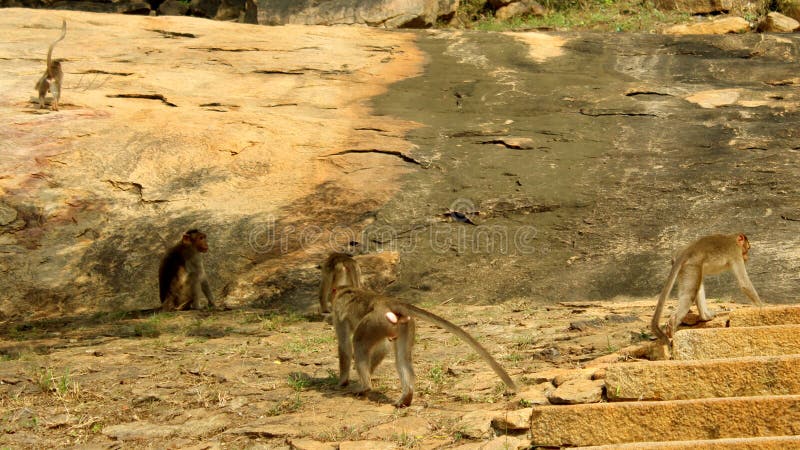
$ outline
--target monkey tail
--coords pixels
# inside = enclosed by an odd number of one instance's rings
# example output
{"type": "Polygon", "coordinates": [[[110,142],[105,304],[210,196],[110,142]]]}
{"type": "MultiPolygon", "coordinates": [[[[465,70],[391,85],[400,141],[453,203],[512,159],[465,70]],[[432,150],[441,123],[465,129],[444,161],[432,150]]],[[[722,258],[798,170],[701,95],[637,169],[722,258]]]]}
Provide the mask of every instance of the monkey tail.
{"type": "Polygon", "coordinates": [[[49,47],[47,57],[47,72],[49,79],[55,76],[50,72],[51,68],[52,52],[56,44],[65,38],[66,32],[66,21],[62,18],[62,32],[59,38],[52,43],[49,47]]]}
{"type": "Polygon", "coordinates": [[[439,316],[423,309],[407,303],[399,303],[403,309],[407,309],[412,315],[429,321],[448,330],[469,344],[491,367],[494,371],[502,380],[509,389],[515,392],[519,389],[505,370],[489,353],[485,348],[470,335],[458,326],[439,316]]]}
{"type": "Polygon", "coordinates": [[[651,321],[651,329],[661,342],[665,343],[669,343],[669,338],[660,327],[660,320],[666,300],[670,293],[671,292],[680,270],[688,257],[685,251],[680,254],[673,264],[666,283],[659,296],[655,311],[651,321]]]}

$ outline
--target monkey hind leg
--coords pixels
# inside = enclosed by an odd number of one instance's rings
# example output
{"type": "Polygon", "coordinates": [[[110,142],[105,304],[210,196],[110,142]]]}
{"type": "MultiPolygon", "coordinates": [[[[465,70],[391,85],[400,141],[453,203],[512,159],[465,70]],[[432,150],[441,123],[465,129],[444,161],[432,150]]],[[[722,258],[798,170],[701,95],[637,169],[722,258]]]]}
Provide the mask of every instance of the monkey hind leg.
{"type": "Polygon", "coordinates": [[[385,357],[388,352],[389,348],[389,342],[384,339],[384,342],[377,344],[374,348],[370,357],[370,374],[374,373],[375,369],[378,367],[385,357]]]}
{"type": "Polygon", "coordinates": [[[45,101],[46,95],[50,88],[50,84],[45,75],[36,83],[36,89],[38,92],[39,105],[39,109],[45,109],[45,101]]]}
{"type": "Polygon", "coordinates": [[[670,316],[666,330],[666,334],[671,338],[688,313],[692,305],[696,302],[702,281],[702,274],[698,267],[687,265],[683,269],[679,274],[678,303],[676,309],[670,316]]]}
{"type": "Polygon", "coordinates": [[[697,307],[699,316],[702,321],[710,321],[715,317],[715,313],[710,310],[707,303],[704,290],[704,286],[702,282],[701,283],[695,299],[695,303],[697,307]]]}
{"type": "Polygon", "coordinates": [[[338,322],[334,319],[334,324],[336,332],[338,345],[339,369],[339,386],[347,386],[349,383],[349,379],[351,363],[353,356],[352,344],[350,336],[350,328],[346,322],[338,322]]]}
{"type": "Polygon", "coordinates": [[[50,89],[53,96],[53,99],[51,105],[51,110],[55,111],[59,111],[60,91],[61,91],[60,86],[60,82],[54,81],[50,89]]]}
{"type": "Polygon", "coordinates": [[[413,320],[400,326],[400,331],[395,342],[396,361],[396,366],[401,383],[402,392],[401,396],[396,405],[399,407],[405,407],[410,405],[413,399],[414,391],[415,376],[413,368],[413,352],[415,329],[415,324],[413,320]]]}

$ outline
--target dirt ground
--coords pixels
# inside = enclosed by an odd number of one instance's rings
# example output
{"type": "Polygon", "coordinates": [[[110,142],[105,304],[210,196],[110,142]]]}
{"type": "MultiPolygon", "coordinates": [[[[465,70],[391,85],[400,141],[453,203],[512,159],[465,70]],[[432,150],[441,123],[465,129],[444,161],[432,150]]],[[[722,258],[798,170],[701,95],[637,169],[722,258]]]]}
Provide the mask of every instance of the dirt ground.
{"type": "MultiPolygon", "coordinates": [[[[520,395],[505,393],[501,382],[468,346],[444,330],[422,323],[418,329],[416,351],[416,396],[411,407],[397,410],[392,404],[399,396],[399,385],[391,357],[377,370],[375,391],[365,398],[352,394],[357,382],[346,388],[338,388],[334,330],[318,316],[257,309],[168,313],[116,313],[38,321],[6,325],[0,334],[0,410],[2,414],[1,448],[259,448],[328,448],[323,443],[345,447],[367,439],[366,448],[375,448],[379,441],[388,448],[452,448],[481,443],[505,431],[472,425],[464,416],[473,411],[505,415],[530,405],[537,391],[545,391],[549,368],[584,368],[591,360],[649,340],[647,329],[652,307],[649,301],[566,302],[553,305],[533,304],[522,299],[491,306],[425,305],[463,327],[481,341],[520,385],[520,395]]],[[[737,305],[715,302],[715,308],[724,311],[737,305]]],[[[507,433],[527,440],[526,430],[507,433]]]]}

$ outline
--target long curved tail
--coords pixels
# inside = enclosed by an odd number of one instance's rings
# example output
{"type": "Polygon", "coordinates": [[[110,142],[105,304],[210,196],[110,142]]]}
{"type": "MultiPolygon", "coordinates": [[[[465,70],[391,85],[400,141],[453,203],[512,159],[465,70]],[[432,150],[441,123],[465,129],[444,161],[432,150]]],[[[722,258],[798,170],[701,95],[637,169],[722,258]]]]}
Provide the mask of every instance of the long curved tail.
{"type": "Polygon", "coordinates": [[[505,370],[489,353],[485,348],[470,335],[458,326],[437,315],[408,303],[401,303],[402,307],[408,310],[412,315],[429,321],[451,332],[469,344],[491,367],[494,371],[502,380],[510,390],[517,392],[517,386],[505,370]]]}
{"type": "Polygon", "coordinates": [[[673,264],[666,283],[660,294],[651,322],[651,329],[661,342],[665,343],[669,343],[669,337],[660,329],[660,320],[666,300],[672,290],[674,284],[681,269],[687,258],[686,252],[682,252],[678,257],[673,264]]]}
{"type": "Polygon", "coordinates": [[[55,74],[50,73],[52,56],[52,52],[56,44],[65,38],[66,32],[66,21],[62,19],[62,32],[59,38],[51,43],[48,50],[47,59],[47,68],[48,76],[52,78],[55,74]]]}

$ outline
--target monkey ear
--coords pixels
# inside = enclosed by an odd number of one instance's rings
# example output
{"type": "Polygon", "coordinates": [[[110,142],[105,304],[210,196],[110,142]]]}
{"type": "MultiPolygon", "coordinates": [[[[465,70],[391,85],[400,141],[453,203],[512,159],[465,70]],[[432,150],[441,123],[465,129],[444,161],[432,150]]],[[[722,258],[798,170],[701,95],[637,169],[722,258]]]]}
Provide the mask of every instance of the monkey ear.
{"type": "Polygon", "coordinates": [[[742,233],[740,233],[737,237],[737,244],[741,246],[748,240],[746,236],[742,233]]]}
{"type": "Polygon", "coordinates": [[[188,234],[184,234],[182,237],[182,243],[185,244],[191,244],[192,240],[190,235],[188,234]]]}

